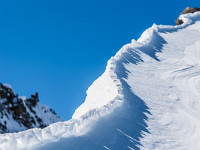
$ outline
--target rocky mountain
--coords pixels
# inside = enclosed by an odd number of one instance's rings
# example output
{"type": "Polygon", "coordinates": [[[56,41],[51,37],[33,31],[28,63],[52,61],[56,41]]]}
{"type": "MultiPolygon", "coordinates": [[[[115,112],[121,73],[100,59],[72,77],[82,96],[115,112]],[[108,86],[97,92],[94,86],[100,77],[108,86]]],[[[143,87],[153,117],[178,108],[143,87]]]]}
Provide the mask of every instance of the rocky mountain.
{"type": "Polygon", "coordinates": [[[28,129],[37,127],[42,128],[43,128],[47,126],[52,123],[58,122],[59,121],[63,121],[60,117],[56,115],[56,114],[53,110],[46,106],[39,103],[38,93],[33,94],[30,98],[23,97],[19,97],[18,94],[15,93],[10,85],[0,83],[0,133],[15,132],[22,131],[28,129]]]}

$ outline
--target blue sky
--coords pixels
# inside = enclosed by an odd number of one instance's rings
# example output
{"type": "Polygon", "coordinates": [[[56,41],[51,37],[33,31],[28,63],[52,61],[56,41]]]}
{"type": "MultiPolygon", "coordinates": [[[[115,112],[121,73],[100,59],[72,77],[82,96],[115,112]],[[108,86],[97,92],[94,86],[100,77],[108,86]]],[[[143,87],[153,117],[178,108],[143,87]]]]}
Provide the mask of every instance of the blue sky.
{"type": "Polygon", "coordinates": [[[15,91],[20,95],[24,95],[28,97],[35,92],[39,92],[39,96],[41,103],[45,104],[51,107],[62,117],[66,119],[70,119],[74,111],[85,99],[87,89],[92,83],[96,79],[104,72],[106,65],[108,59],[112,56],[125,44],[130,42],[132,38],[137,39],[146,28],[150,27],[153,23],[173,25],[175,20],[186,6],[199,6],[199,0],[141,0],[137,1],[133,0],[76,0],[72,1],[64,0],[9,0],[0,1],[0,67],[1,71],[0,76],[0,82],[11,84],[15,91]]]}

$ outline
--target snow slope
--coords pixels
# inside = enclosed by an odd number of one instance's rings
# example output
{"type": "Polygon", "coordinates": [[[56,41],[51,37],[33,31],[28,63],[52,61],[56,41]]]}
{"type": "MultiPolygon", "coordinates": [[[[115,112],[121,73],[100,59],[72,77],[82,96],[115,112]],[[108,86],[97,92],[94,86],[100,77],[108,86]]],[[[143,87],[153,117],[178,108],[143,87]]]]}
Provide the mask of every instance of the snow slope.
{"type": "Polygon", "coordinates": [[[172,26],[154,25],[143,33],[140,39],[135,40],[121,48],[119,52],[109,60],[104,74],[95,81],[88,90],[86,100],[75,112],[71,120],[64,122],[55,123],[43,129],[36,128],[17,133],[0,135],[0,149],[6,150],[9,149],[31,149],[52,150],[57,149],[62,150],[71,149],[76,150],[105,149],[110,150],[143,149],[148,150],[152,149],[163,150],[169,149],[178,150],[196,150],[200,149],[200,79],[200,12],[192,14],[186,14],[179,17],[185,22],[179,26],[172,26]]]}

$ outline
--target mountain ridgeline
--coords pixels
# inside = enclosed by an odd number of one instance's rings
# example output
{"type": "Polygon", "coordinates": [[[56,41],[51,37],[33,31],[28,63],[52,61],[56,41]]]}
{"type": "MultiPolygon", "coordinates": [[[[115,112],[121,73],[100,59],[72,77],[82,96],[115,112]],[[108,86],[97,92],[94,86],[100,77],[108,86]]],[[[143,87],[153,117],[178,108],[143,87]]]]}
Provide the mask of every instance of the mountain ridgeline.
{"type": "MultiPolygon", "coordinates": [[[[86,97],[84,102],[78,107],[70,120],[62,122],[58,122],[44,128],[36,128],[13,134],[0,134],[0,150],[68,150],[200,150],[200,64],[200,11],[194,12],[180,15],[178,19],[182,20],[183,24],[174,26],[153,24],[153,26],[145,30],[139,39],[134,39],[129,43],[123,46],[108,62],[104,73],[88,88],[86,97]]],[[[3,132],[13,132],[19,130],[35,127],[42,127],[56,121],[60,120],[49,108],[45,107],[38,102],[38,93],[34,94],[29,99],[17,96],[9,86],[5,84],[1,84],[1,107],[1,121],[3,132]],[[50,121],[53,118],[58,120],[50,121]],[[42,120],[38,122],[38,117],[42,120]]]]}
{"type": "Polygon", "coordinates": [[[0,133],[5,133],[22,131],[28,129],[37,127],[42,128],[46,127],[47,126],[52,123],[58,122],[63,120],[58,116],[56,114],[52,109],[46,106],[39,103],[38,93],[33,94],[30,98],[23,97],[17,96],[19,95],[15,93],[10,85],[0,83],[0,133]]]}

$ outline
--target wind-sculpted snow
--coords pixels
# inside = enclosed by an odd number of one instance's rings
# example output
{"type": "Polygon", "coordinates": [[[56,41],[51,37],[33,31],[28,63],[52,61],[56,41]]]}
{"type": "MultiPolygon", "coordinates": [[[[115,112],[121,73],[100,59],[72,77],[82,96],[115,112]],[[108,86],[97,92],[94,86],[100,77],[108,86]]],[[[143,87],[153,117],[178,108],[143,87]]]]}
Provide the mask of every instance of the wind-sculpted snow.
{"type": "Polygon", "coordinates": [[[200,27],[199,16],[200,12],[193,15],[184,15],[184,17],[191,17],[195,19],[187,21],[182,27],[176,27],[169,29],[165,32],[162,28],[157,27],[157,32],[163,39],[162,53],[156,53],[158,61],[145,55],[143,57],[144,62],[137,65],[129,64],[125,66],[130,72],[126,80],[131,87],[133,92],[141,98],[147,105],[151,113],[148,117],[147,125],[148,125],[147,129],[150,133],[144,133],[145,136],[141,139],[141,144],[140,148],[149,150],[152,149],[162,150],[167,149],[175,149],[180,150],[182,149],[189,150],[187,149],[196,150],[200,149],[200,109],[200,60],[200,27]]]}
{"type": "Polygon", "coordinates": [[[75,112],[72,119],[68,121],[53,124],[43,129],[32,129],[18,133],[0,135],[0,148],[5,150],[10,149],[32,149],[53,150],[57,149],[62,150],[71,149],[75,150],[106,149],[114,150],[133,149],[144,149],[148,150],[153,149],[164,150],[169,149],[178,150],[187,149],[196,150],[200,149],[200,65],[200,12],[192,14],[181,15],[180,17],[185,23],[179,26],[172,26],[154,25],[143,33],[140,39],[135,40],[121,48],[119,52],[109,60],[106,70],[102,76],[96,80],[88,90],[86,100],[75,112]]]}

